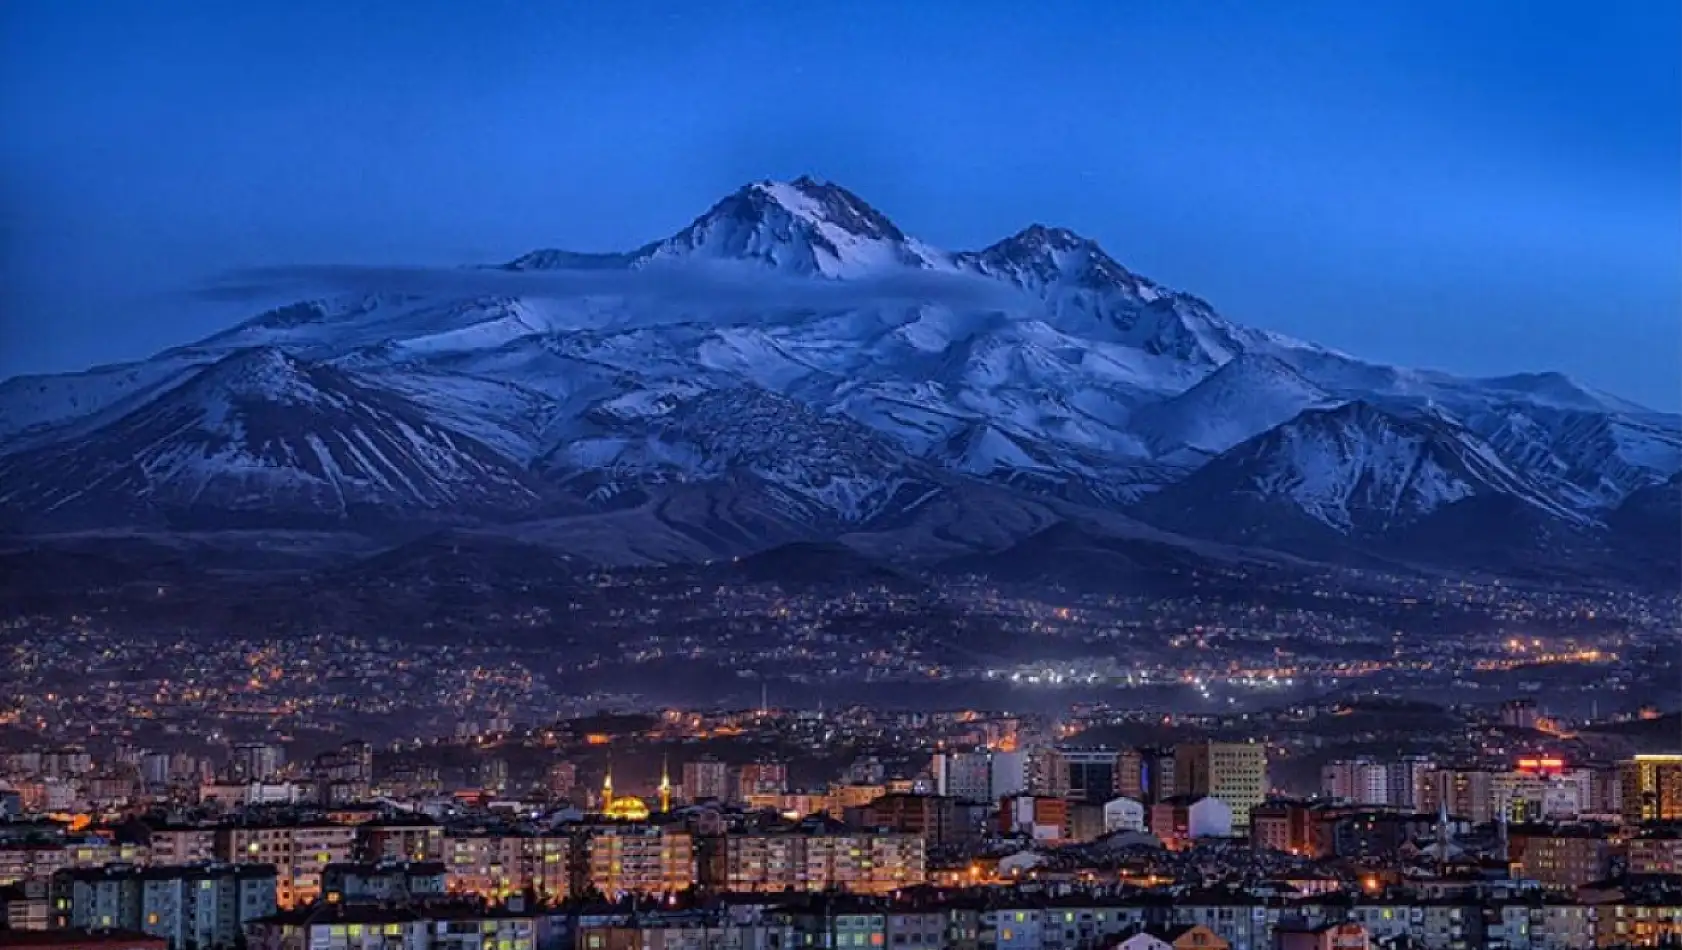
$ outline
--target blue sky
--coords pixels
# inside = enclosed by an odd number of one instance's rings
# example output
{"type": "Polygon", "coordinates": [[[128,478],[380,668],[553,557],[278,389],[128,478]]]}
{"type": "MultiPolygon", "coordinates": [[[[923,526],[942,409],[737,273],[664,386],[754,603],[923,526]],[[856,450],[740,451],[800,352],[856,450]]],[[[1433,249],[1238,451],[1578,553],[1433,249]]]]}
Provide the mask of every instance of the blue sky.
{"type": "Polygon", "coordinates": [[[537,246],[618,250],[670,233],[744,181],[809,173],[849,186],[909,231],[945,247],[981,246],[1036,220],[1093,236],[1131,269],[1208,298],[1227,316],[1383,360],[1478,375],[1551,368],[1663,409],[1682,407],[1682,18],[1675,3],[1228,3],[1010,2],[690,3],[340,2],[12,0],[0,6],[0,229],[0,374],[61,370],[140,356],[206,334],[245,314],[189,301],[182,291],[225,269],[306,263],[447,264],[507,258],[537,246]]]}

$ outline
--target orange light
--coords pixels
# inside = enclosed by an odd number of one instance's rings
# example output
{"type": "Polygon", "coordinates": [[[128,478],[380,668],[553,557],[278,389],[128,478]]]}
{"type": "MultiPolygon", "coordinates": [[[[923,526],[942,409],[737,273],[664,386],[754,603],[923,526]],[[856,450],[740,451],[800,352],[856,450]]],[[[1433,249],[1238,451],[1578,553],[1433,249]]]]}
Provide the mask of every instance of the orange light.
{"type": "Polygon", "coordinates": [[[604,745],[610,743],[610,738],[607,734],[601,733],[589,733],[585,738],[588,745],[604,745]]]}

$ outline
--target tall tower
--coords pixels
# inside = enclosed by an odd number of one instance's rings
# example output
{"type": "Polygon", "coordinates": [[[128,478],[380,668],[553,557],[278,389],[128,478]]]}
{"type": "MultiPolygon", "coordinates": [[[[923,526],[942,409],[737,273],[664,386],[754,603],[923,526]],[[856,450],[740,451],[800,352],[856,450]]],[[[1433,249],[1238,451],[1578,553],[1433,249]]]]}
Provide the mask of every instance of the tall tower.
{"type": "Polygon", "coordinates": [[[602,784],[601,803],[600,807],[603,812],[609,811],[613,803],[613,791],[611,771],[611,761],[610,761],[602,784]]]}
{"type": "Polygon", "coordinates": [[[669,813],[671,808],[672,788],[669,777],[669,768],[668,757],[663,754],[662,763],[662,773],[659,788],[659,794],[660,812],[669,813]]]}

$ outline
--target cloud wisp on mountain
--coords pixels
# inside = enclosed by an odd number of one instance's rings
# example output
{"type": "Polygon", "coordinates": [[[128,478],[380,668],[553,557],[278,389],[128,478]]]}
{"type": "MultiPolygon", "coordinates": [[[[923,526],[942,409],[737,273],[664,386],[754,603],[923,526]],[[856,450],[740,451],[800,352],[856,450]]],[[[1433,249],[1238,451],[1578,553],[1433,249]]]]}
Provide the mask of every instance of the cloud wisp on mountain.
{"type": "Polygon", "coordinates": [[[762,309],[845,309],[865,306],[930,305],[967,309],[1021,309],[1032,300],[1012,286],[976,274],[907,268],[846,280],[822,280],[772,273],[750,265],[721,262],[652,263],[634,268],[572,269],[517,271],[489,268],[288,264],[226,272],[195,292],[200,299],[247,302],[282,297],[298,298],[334,294],[365,294],[449,298],[508,296],[540,298],[612,297],[678,307],[688,312],[726,312],[762,309]]]}

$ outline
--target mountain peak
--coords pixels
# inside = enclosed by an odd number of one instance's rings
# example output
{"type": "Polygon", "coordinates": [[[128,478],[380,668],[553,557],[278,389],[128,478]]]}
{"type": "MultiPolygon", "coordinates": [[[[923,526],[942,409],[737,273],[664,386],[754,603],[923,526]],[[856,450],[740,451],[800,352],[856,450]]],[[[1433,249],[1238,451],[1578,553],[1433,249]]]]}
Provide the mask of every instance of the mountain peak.
{"type": "Polygon", "coordinates": [[[673,237],[649,246],[638,255],[642,260],[705,259],[744,260],[785,272],[835,278],[848,277],[891,267],[931,267],[940,259],[938,253],[905,235],[891,220],[846,188],[805,175],[791,182],[768,180],[753,182],[727,196],[673,237]]]}
{"type": "Polygon", "coordinates": [[[826,223],[858,236],[877,239],[904,242],[908,237],[885,216],[854,193],[838,185],[803,175],[791,182],[764,180],[747,187],[764,195],[796,217],[816,223],[826,223]]]}
{"type": "Polygon", "coordinates": [[[200,378],[201,382],[238,395],[260,395],[270,399],[298,393],[302,389],[315,389],[306,379],[310,371],[294,357],[274,346],[257,346],[237,351],[215,362],[205,369],[200,378]]]}
{"type": "Polygon", "coordinates": [[[1331,395],[1275,356],[1244,351],[1186,391],[1167,401],[1143,408],[1134,416],[1134,425],[1161,450],[1183,445],[1202,451],[1218,453],[1299,416],[1304,410],[1325,408],[1334,401],[1331,395]]]}
{"type": "Polygon", "coordinates": [[[1055,284],[1064,284],[1092,290],[1122,289],[1130,293],[1152,299],[1159,294],[1152,284],[1134,275],[1108,255],[1097,242],[1066,228],[1034,223],[1022,230],[978,252],[962,255],[963,261],[986,273],[1005,277],[1024,287],[1039,288],[1055,284]]]}
{"type": "Polygon", "coordinates": [[[1012,244],[1026,248],[1046,248],[1060,250],[1089,249],[1102,253],[1096,242],[1077,234],[1070,229],[1045,225],[1037,222],[1031,224],[998,244],[1012,244]]]}

